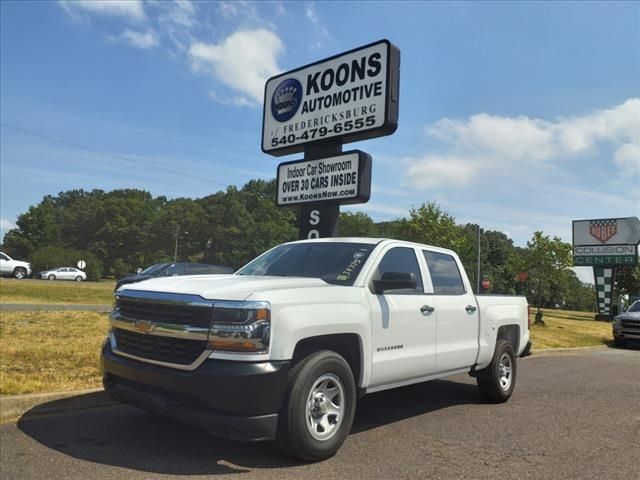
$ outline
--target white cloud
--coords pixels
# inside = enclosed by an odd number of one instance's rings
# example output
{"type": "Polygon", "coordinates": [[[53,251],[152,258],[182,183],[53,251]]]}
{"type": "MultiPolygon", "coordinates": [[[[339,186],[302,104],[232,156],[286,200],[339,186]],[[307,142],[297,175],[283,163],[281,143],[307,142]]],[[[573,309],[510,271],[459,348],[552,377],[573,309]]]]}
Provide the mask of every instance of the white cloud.
{"type": "Polygon", "coordinates": [[[413,187],[420,190],[437,188],[445,185],[449,187],[462,186],[468,183],[480,167],[480,163],[453,156],[446,156],[428,155],[424,157],[409,160],[409,166],[407,174],[407,181],[413,187]]]}
{"type": "Polygon", "coordinates": [[[0,218],[0,229],[4,232],[6,232],[12,229],[17,228],[17,225],[13,222],[4,218],[0,218]]]}
{"type": "Polygon", "coordinates": [[[195,4],[187,0],[181,0],[176,2],[158,1],[149,4],[153,8],[152,12],[157,20],[159,31],[163,33],[171,42],[174,47],[180,52],[185,52],[190,44],[195,41],[191,31],[199,26],[200,22],[198,18],[199,13],[195,4]]]}
{"type": "Polygon", "coordinates": [[[217,4],[220,15],[227,19],[233,19],[231,18],[242,16],[250,18],[257,18],[258,16],[255,4],[252,2],[241,0],[232,0],[228,1],[221,1],[217,4]]]}
{"type": "Polygon", "coordinates": [[[159,45],[159,39],[157,34],[151,29],[149,29],[144,32],[135,31],[127,29],[123,33],[116,37],[109,37],[115,40],[122,40],[135,48],[146,49],[155,47],[159,45]]]}
{"type": "Polygon", "coordinates": [[[308,20],[312,23],[317,33],[321,40],[315,42],[312,46],[317,49],[323,47],[323,40],[330,40],[331,36],[328,30],[321,21],[319,17],[315,8],[315,4],[312,2],[307,5],[305,9],[305,15],[308,20]]]}
{"type": "Polygon", "coordinates": [[[142,2],[141,0],[60,0],[60,4],[66,12],[74,18],[78,18],[78,15],[84,13],[123,17],[135,21],[140,21],[146,18],[142,2]]]}
{"type": "Polygon", "coordinates": [[[601,149],[626,176],[640,173],[640,98],[632,98],[619,105],[578,117],[562,118],[551,121],[526,117],[505,117],[481,113],[462,120],[445,118],[425,127],[425,134],[441,141],[444,145],[444,153],[409,159],[407,182],[414,187],[420,189],[431,188],[444,181],[451,186],[462,186],[468,184],[476,173],[497,174],[510,172],[512,168],[539,167],[541,162],[554,163],[601,154],[601,149]]]}
{"type": "Polygon", "coordinates": [[[257,104],[243,96],[224,96],[219,94],[214,90],[210,90],[209,95],[210,99],[214,101],[223,105],[229,105],[239,107],[256,107],[257,104]]]}
{"type": "Polygon", "coordinates": [[[278,73],[280,69],[276,60],[285,47],[276,33],[263,29],[238,31],[217,44],[196,42],[191,45],[189,53],[192,68],[196,71],[210,72],[216,79],[232,89],[240,92],[247,101],[257,105],[262,103],[264,86],[266,79],[278,73]]]}
{"type": "Polygon", "coordinates": [[[628,176],[636,175],[640,173],[640,143],[626,143],[616,150],[614,157],[614,161],[619,168],[628,176]]]}
{"type": "Polygon", "coordinates": [[[480,153],[516,159],[529,157],[539,159],[549,158],[552,149],[551,145],[552,133],[547,122],[526,117],[500,117],[483,113],[472,116],[466,121],[443,119],[430,126],[425,127],[426,133],[454,146],[458,149],[474,153],[480,153]]]}

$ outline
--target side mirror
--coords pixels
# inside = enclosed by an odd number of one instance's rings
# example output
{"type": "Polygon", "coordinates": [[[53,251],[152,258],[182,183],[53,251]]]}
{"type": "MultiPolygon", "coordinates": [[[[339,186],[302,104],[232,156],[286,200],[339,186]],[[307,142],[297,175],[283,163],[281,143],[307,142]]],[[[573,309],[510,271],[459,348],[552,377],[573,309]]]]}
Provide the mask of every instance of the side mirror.
{"type": "Polygon", "coordinates": [[[416,277],[414,273],[402,272],[385,272],[380,280],[373,280],[374,292],[377,294],[381,294],[389,290],[415,289],[417,285],[416,277]]]}

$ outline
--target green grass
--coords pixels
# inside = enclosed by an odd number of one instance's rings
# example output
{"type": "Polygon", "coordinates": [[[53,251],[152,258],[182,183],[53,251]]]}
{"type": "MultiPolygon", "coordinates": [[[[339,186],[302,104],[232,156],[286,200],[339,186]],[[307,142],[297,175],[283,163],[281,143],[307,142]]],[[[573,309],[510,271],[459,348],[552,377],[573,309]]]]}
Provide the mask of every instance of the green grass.
{"type": "MultiPolygon", "coordinates": [[[[567,348],[606,345],[612,342],[612,328],[611,323],[594,320],[596,314],[592,313],[542,309],[545,325],[531,325],[530,334],[534,350],[557,348],[567,348]]],[[[532,309],[532,318],[536,311],[532,309]]]]}
{"type": "Polygon", "coordinates": [[[115,285],[114,281],[94,282],[54,281],[29,279],[21,280],[1,278],[0,283],[0,303],[43,303],[66,304],[111,304],[113,300],[113,289],[115,285]]]}
{"type": "Polygon", "coordinates": [[[108,315],[92,312],[1,312],[0,318],[0,394],[19,394],[75,390],[100,387],[101,382],[99,368],[99,356],[101,343],[106,337],[108,326],[108,315]]]}
{"type": "MultiPolygon", "coordinates": [[[[108,326],[108,315],[92,312],[1,312],[0,320],[0,394],[18,394],[60,391],[95,388],[100,386],[99,359],[100,345],[105,338],[108,326]]],[[[594,314],[554,310],[544,310],[545,326],[531,326],[531,337],[535,350],[605,345],[612,340],[611,323],[594,321],[594,314]]],[[[56,285],[44,282],[46,288],[56,289],[56,285]]],[[[86,286],[69,285],[70,288],[86,286]]],[[[26,298],[30,303],[34,299],[26,298]]]]}

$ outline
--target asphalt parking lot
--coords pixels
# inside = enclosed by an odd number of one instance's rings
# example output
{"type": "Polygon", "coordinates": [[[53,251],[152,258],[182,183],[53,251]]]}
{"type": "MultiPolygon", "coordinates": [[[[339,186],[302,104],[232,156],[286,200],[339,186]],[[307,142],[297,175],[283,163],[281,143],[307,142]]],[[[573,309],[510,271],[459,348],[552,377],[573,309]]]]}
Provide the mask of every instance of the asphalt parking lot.
{"type": "Polygon", "coordinates": [[[360,401],[354,428],[346,443],[334,458],[317,464],[301,464],[282,456],[272,444],[243,444],[212,438],[207,433],[124,406],[115,406],[43,416],[34,409],[16,423],[0,426],[0,476],[4,479],[104,479],[195,478],[326,479],[481,479],[485,478],[548,479],[639,479],[640,473],[640,350],[602,349],[529,358],[520,361],[518,384],[512,400],[502,405],[483,404],[471,377],[461,376],[367,396],[360,401]]]}

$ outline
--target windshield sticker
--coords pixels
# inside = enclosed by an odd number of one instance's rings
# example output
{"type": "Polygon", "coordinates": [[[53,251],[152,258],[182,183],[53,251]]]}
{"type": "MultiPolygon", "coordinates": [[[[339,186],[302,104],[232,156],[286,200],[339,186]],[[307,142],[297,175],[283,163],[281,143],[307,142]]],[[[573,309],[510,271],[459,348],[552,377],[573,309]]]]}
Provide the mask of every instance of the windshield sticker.
{"type": "Polygon", "coordinates": [[[336,277],[337,280],[344,281],[349,280],[354,272],[360,265],[362,262],[362,260],[367,254],[361,251],[358,251],[353,254],[354,259],[346,268],[343,272],[336,277]]]}

